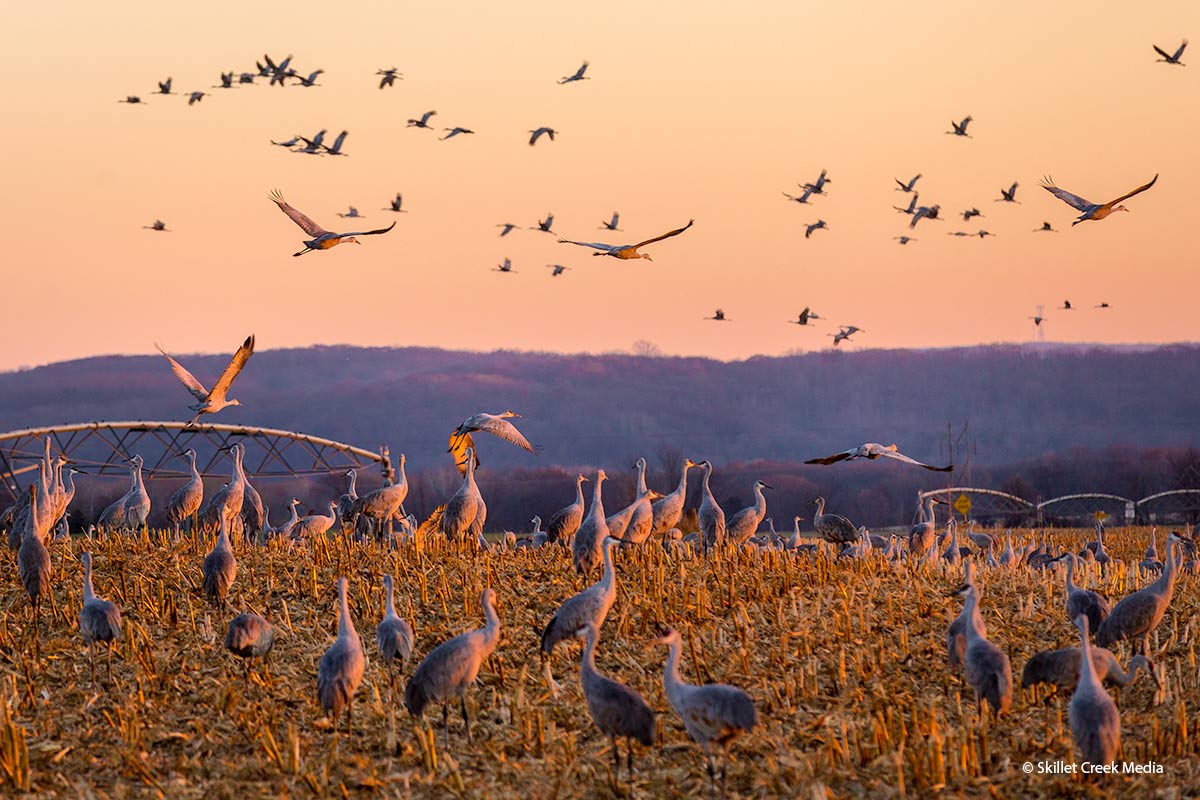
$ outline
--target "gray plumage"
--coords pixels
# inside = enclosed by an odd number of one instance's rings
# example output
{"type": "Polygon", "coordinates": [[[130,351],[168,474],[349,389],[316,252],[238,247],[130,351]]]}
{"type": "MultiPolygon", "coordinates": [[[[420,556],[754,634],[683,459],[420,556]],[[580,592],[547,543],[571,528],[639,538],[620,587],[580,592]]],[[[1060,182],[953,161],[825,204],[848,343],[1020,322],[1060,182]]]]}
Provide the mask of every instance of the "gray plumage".
{"type": "Polygon", "coordinates": [[[298,542],[306,542],[312,539],[322,537],[334,526],[337,520],[337,501],[330,501],[327,507],[329,515],[310,514],[298,520],[291,530],[291,539],[298,542]]]}
{"type": "Polygon", "coordinates": [[[841,515],[825,513],[825,501],[823,497],[819,497],[813,502],[818,508],[813,520],[818,536],[828,542],[837,545],[855,542],[859,537],[858,531],[851,521],[841,515]]]}
{"type": "Polygon", "coordinates": [[[662,534],[678,525],[682,514],[686,497],[687,477],[689,469],[698,465],[689,458],[685,458],[681,470],[680,479],[676,489],[652,504],[653,518],[651,528],[652,535],[662,534]]]}
{"type": "Polygon", "coordinates": [[[1008,711],[1012,702],[1012,681],[1011,666],[1007,655],[987,639],[978,612],[978,592],[974,584],[966,584],[956,593],[963,598],[969,610],[965,632],[967,646],[963,654],[963,661],[965,677],[974,690],[978,706],[986,701],[994,714],[999,715],[1008,711]]]}
{"type": "Polygon", "coordinates": [[[355,525],[360,514],[369,518],[381,529],[386,521],[389,527],[388,534],[391,534],[391,520],[398,510],[402,509],[409,487],[406,474],[406,455],[402,453],[399,458],[398,473],[398,481],[367,493],[355,500],[346,519],[347,525],[355,525]]]}
{"type": "Polygon", "coordinates": [[[389,679],[394,682],[394,664],[398,661],[402,670],[411,655],[413,649],[414,633],[411,625],[396,614],[394,603],[394,587],[392,575],[385,575],[382,580],[385,594],[384,617],[376,628],[376,645],[389,673],[389,679]]]}
{"type": "Polygon", "coordinates": [[[580,629],[589,625],[600,629],[616,598],[616,585],[613,552],[620,542],[608,536],[603,543],[604,572],[600,581],[591,585],[564,601],[544,629],[541,638],[541,650],[548,655],[552,654],[556,644],[566,639],[577,636],[580,629]]]}
{"type": "Polygon", "coordinates": [[[576,498],[574,502],[554,514],[550,519],[546,532],[547,541],[551,543],[570,540],[575,536],[581,524],[584,514],[584,501],[582,487],[582,482],[589,480],[581,473],[576,480],[577,485],[576,498]]]}
{"type": "Polygon", "coordinates": [[[448,702],[455,697],[459,698],[469,743],[471,739],[470,725],[464,695],[476,678],[484,660],[496,649],[500,634],[500,621],[495,608],[496,594],[492,588],[483,590],[481,599],[486,621],[483,628],[461,634],[434,648],[421,662],[405,689],[405,706],[413,716],[420,717],[429,703],[440,703],[443,707],[443,719],[446,735],[448,740],[448,702]]]}
{"type": "Polygon", "coordinates": [[[243,533],[248,541],[255,541],[259,532],[263,530],[266,523],[266,515],[261,497],[257,491],[247,479],[244,484],[244,497],[241,510],[241,517],[243,533]]]}
{"type": "Polygon", "coordinates": [[[699,464],[704,471],[700,505],[697,511],[697,519],[705,553],[709,548],[721,546],[724,542],[726,535],[726,520],[725,515],[712,493],[710,486],[710,480],[713,468],[712,463],[706,460],[699,464]]]}
{"type": "Polygon", "coordinates": [[[97,597],[93,591],[91,553],[85,552],[80,555],[84,566],[83,602],[79,614],[79,622],[80,632],[84,642],[87,646],[93,687],[95,686],[95,667],[94,644],[98,642],[106,646],[108,658],[107,663],[108,677],[111,683],[111,660],[113,644],[121,639],[121,613],[115,604],[97,597]]]}
{"type": "Polygon", "coordinates": [[[347,600],[347,582],[345,577],[339,577],[337,584],[339,609],[337,638],[322,656],[318,664],[317,687],[318,698],[324,710],[332,715],[335,729],[338,717],[344,708],[347,713],[347,731],[352,730],[352,703],[353,697],[362,680],[365,664],[361,643],[349,612],[347,600]]]}
{"type": "Polygon", "coordinates": [[[229,652],[243,659],[245,668],[244,679],[247,683],[252,660],[256,658],[266,659],[274,645],[274,632],[273,625],[260,615],[253,613],[244,613],[231,620],[228,627],[224,645],[229,652]]]}
{"type": "Polygon", "coordinates": [[[126,527],[126,502],[134,493],[137,487],[137,467],[131,461],[130,474],[130,486],[126,493],[106,507],[101,513],[96,522],[97,528],[103,531],[118,531],[126,527]]]}
{"type": "Polygon", "coordinates": [[[1145,653],[1149,635],[1160,623],[1172,598],[1176,580],[1177,567],[1176,538],[1170,535],[1167,540],[1167,561],[1162,575],[1153,583],[1125,597],[1115,606],[1097,629],[1096,644],[1104,648],[1123,639],[1138,640],[1140,644],[1139,652],[1145,653]]]}
{"type": "Polygon", "coordinates": [[[345,532],[348,526],[347,519],[355,502],[358,498],[356,487],[357,472],[353,469],[349,469],[345,474],[350,479],[347,492],[340,496],[337,501],[337,515],[345,532]]]}
{"type": "MultiPolygon", "coordinates": [[[[976,608],[970,609],[965,603],[958,616],[951,623],[947,631],[947,643],[948,659],[951,667],[959,667],[963,663],[966,649],[966,628],[973,613],[976,618],[975,624],[986,636],[986,628],[976,608]]],[[[974,563],[968,559],[964,564],[964,584],[974,585],[974,563]]]]}
{"type": "Polygon", "coordinates": [[[143,458],[137,454],[133,457],[134,471],[134,486],[132,491],[125,499],[124,517],[126,526],[136,531],[140,529],[145,525],[151,509],[151,502],[142,478],[143,458]]]}
{"type": "Polygon", "coordinates": [[[189,447],[180,457],[189,457],[191,477],[171,495],[165,510],[166,520],[174,529],[176,538],[178,538],[183,522],[193,517],[199,510],[203,502],[204,489],[203,482],[196,465],[197,461],[197,452],[189,447]]]}
{"type": "Polygon", "coordinates": [[[1090,630],[1098,630],[1103,621],[1110,612],[1110,607],[1106,598],[1094,591],[1076,587],[1073,581],[1074,573],[1078,560],[1074,553],[1067,553],[1066,590],[1066,608],[1068,620],[1073,620],[1082,613],[1087,616],[1090,630]]]}
{"type": "Polygon", "coordinates": [[[45,532],[38,529],[36,521],[38,517],[38,493],[36,485],[30,485],[30,521],[23,533],[17,556],[19,577],[31,602],[35,651],[40,640],[39,630],[40,604],[42,596],[50,591],[51,583],[50,557],[44,542],[45,532]]]}
{"type": "MultiPolygon", "coordinates": [[[[1041,682],[1063,689],[1074,689],[1079,682],[1081,665],[1081,647],[1070,647],[1035,653],[1026,663],[1022,673],[1022,688],[1028,688],[1041,682]]],[[[1129,685],[1141,670],[1148,672],[1155,683],[1159,683],[1153,662],[1140,653],[1132,657],[1128,672],[1122,669],[1116,655],[1106,648],[1093,646],[1089,648],[1094,672],[1101,683],[1123,687],[1129,685]]]]}
{"type": "Polygon", "coordinates": [[[450,541],[477,541],[482,534],[486,516],[486,506],[474,477],[475,463],[473,448],[466,448],[466,469],[463,481],[456,493],[447,501],[442,518],[442,532],[450,541]]]}
{"type": "Polygon", "coordinates": [[[573,540],[573,561],[577,573],[586,576],[601,565],[602,557],[602,544],[608,533],[602,498],[602,484],[607,478],[605,471],[601,468],[597,473],[593,493],[593,502],[573,540]]]}
{"type": "Polygon", "coordinates": [[[220,519],[218,536],[213,548],[203,562],[202,571],[204,592],[209,601],[216,601],[219,607],[223,609],[230,589],[236,577],[237,563],[231,547],[228,530],[228,521],[223,515],[220,519]]]}
{"type": "Polygon", "coordinates": [[[733,544],[741,544],[747,541],[756,533],[766,514],[766,501],[762,490],[773,488],[758,479],[754,485],[755,504],[741,510],[728,519],[726,526],[726,535],[733,544]]]}
{"type": "Polygon", "coordinates": [[[936,526],[935,515],[933,506],[937,502],[933,496],[929,496],[921,507],[921,521],[911,526],[909,534],[909,553],[921,554],[934,546],[936,538],[936,526]]]}
{"type": "Polygon", "coordinates": [[[201,525],[204,530],[209,531],[218,528],[222,519],[232,526],[236,517],[239,521],[245,496],[245,480],[242,468],[242,458],[245,450],[241,444],[233,444],[229,449],[233,462],[230,480],[227,485],[212,494],[199,512],[201,525]]]}
{"type": "MultiPolygon", "coordinates": [[[[670,628],[662,628],[658,642],[669,647],[663,681],[665,692],[672,706],[683,722],[686,730],[705,752],[707,769],[712,787],[716,791],[718,776],[713,760],[712,745],[717,745],[726,757],[728,744],[741,733],[752,730],[758,723],[758,715],[751,697],[741,689],[723,684],[694,685],[683,682],[679,673],[679,664],[682,647],[681,634],[670,628]]],[[[724,795],[725,767],[722,763],[720,770],[721,795],[724,795]]]]}
{"type": "Polygon", "coordinates": [[[651,513],[651,519],[644,521],[647,528],[652,520],[652,509],[645,480],[645,473],[647,464],[645,458],[638,458],[635,464],[637,471],[637,480],[634,500],[627,506],[605,518],[608,529],[608,535],[618,539],[623,539],[630,524],[635,514],[641,506],[645,506],[644,513],[651,513]]]}
{"type": "Polygon", "coordinates": [[[1069,722],[1079,759],[1085,762],[1108,765],[1116,760],[1120,747],[1120,715],[1115,703],[1104,689],[1093,667],[1090,652],[1087,616],[1081,615],[1074,621],[1081,633],[1080,678],[1069,705],[1069,722]]]}
{"type": "Polygon", "coordinates": [[[598,633],[595,626],[588,624],[576,632],[586,638],[582,659],[580,679],[591,717],[599,730],[611,739],[616,777],[619,782],[620,762],[617,738],[627,738],[627,766],[630,783],[630,796],[633,797],[633,756],[632,739],[648,746],[653,744],[656,732],[655,714],[640,693],[599,673],[595,668],[594,653],[598,633]]]}

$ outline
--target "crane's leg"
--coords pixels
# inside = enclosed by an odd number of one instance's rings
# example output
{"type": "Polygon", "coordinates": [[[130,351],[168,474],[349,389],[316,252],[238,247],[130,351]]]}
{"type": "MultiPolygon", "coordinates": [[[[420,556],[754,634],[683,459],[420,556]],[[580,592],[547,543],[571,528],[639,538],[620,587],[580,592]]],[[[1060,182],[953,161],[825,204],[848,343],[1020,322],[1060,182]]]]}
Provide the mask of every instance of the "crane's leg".
{"type": "Polygon", "coordinates": [[[716,796],[717,794],[716,773],[711,752],[708,746],[705,746],[706,764],[706,769],[710,782],[710,787],[713,795],[716,796]]]}
{"type": "Polygon", "coordinates": [[[449,716],[448,703],[443,703],[443,716],[444,742],[445,748],[449,751],[449,716]]]}
{"type": "Polygon", "coordinates": [[[617,741],[615,735],[610,736],[610,740],[613,752],[614,768],[614,786],[619,785],[620,755],[617,741]]]}
{"type": "Polygon", "coordinates": [[[88,651],[91,673],[91,684],[92,690],[94,693],[96,684],[95,667],[93,643],[89,642],[88,645],[88,651]]]}
{"type": "Polygon", "coordinates": [[[352,721],[352,713],[353,697],[352,695],[348,698],[347,705],[347,735],[351,737],[353,732],[352,721]]]}
{"type": "Polygon", "coordinates": [[[111,685],[113,681],[112,676],[111,667],[113,644],[109,641],[107,648],[107,658],[106,667],[109,684],[111,685]]]}
{"type": "Polygon", "coordinates": [[[632,740],[627,738],[627,767],[629,782],[629,795],[631,799],[634,797],[634,778],[633,751],[632,740]]]}
{"type": "Polygon", "coordinates": [[[722,751],[720,771],[720,795],[722,798],[726,797],[726,777],[728,761],[728,751],[727,747],[722,747],[722,751]]]}
{"type": "Polygon", "coordinates": [[[470,722],[466,704],[465,701],[465,695],[460,696],[460,703],[466,729],[467,740],[468,744],[472,744],[472,738],[471,733],[470,722]]]}

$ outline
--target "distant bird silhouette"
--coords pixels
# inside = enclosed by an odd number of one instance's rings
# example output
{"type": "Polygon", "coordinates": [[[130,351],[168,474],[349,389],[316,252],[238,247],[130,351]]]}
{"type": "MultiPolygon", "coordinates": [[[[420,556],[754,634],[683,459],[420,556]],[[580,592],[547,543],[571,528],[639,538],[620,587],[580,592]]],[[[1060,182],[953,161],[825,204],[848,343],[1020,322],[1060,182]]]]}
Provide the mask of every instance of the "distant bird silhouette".
{"type": "Polygon", "coordinates": [[[220,76],[220,85],[215,85],[211,88],[224,88],[226,89],[234,87],[235,72],[226,73],[221,71],[220,76]]]}
{"type": "Polygon", "coordinates": [[[812,319],[820,319],[819,316],[811,312],[810,307],[806,306],[798,315],[797,320],[789,320],[790,323],[803,326],[807,326],[812,319]]]}
{"type": "Polygon", "coordinates": [[[382,210],[388,210],[399,213],[407,213],[407,210],[402,208],[402,193],[397,193],[394,200],[390,201],[390,207],[382,210]]]}
{"type": "Polygon", "coordinates": [[[922,177],[922,175],[918,173],[906,183],[901,181],[898,179],[894,179],[899,188],[897,190],[908,193],[914,191],[914,186],[918,179],[922,177]]]}
{"type": "Polygon", "coordinates": [[[288,204],[284,199],[279,191],[275,190],[269,197],[282,211],[309,235],[314,238],[303,242],[306,247],[292,256],[299,256],[311,251],[329,249],[339,244],[349,242],[361,244],[356,237],[361,236],[383,234],[389,232],[395,226],[395,222],[385,228],[368,231],[358,232],[336,233],[325,230],[304,214],[288,204]]]}
{"type": "Polygon", "coordinates": [[[1046,221],[1047,222],[1043,222],[1041,227],[1037,229],[1034,229],[1034,232],[1057,232],[1052,226],[1050,222],[1046,221]]]}
{"type": "Polygon", "coordinates": [[[503,223],[495,225],[503,229],[499,235],[501,237],[505,236],[518,227],[517,225],[510,223],[503,223]]]}
{"type": "Polygon", "coordinates": [[[875,460],[882,457],[921,467],[931,471],[944,472],[949,472],[953,470],[953,465],[942,467],[933,466],[916,460],[898,451],[897,445],[884,446],[880,444],[869,442],[829,456],[807,460],[803,463],[827,465],[846,460],[852,460],[863,458],[870,460],[875,460]]]}
{"type": "Polygon", "coordinates": [[[794,196],[785,192],[781,193],[790,201],[791,201],[803,204],[808,204],[810,198],[814,192],[809,188],[805,188],[802,194],[798,196],[794,196]]]}
{"type": "Polygon", "coordinates": [[[403,80],[403,76],[398,71],[396,67],[385,69],[381,69],[377,70],[376,75],[382,76],[379,85],[379,89],[394,85],[395,80],[399,79],[403,80]]]}
{"type": "Polygon", "coordinates": [[[556,277],[562,274],[567,270],[571,268],[569,267],[557,264],[550,264],[545,266],[552,269],[552,277],[556,277]]]}
{"type": "Polygon", "coordinates": [[[531,135],[529,142],[529,146],[534,146],[539,138],[545,134],[552,142],[557,131],[548,127],[540,127],[529,131],[531,135]]]}
{"type": "Polygon", "coordinates": [[[911,215],[915,213],[918,207],[919,193],[914,191],[907,207],[892,206],[895,210],[902,214],[911,215]]]}
{"type": "Polygon", "coordinates": [[[148,226],[141,226],[145,229],[148,229],[156,231],[165,232],[169,232],[164,222],[158,219],[156,219],[152,225],[148,226]]]}
{"type": "Polygon", "coordinates": [[[1058,310],[1074,310],[1069,300],[1064,300],[1063,305],[1058,310]]]}
{"type": "Polygon", "coordinates": [[[452,128],[443,128],[444,131],[447,131],[446,135],[438,139],[443,141],[461,134],[475,134],[473,130],[456,126],[452,128]]]}
{"type": "Polygon", "coordinates": [[[722,309],[718,308],[711,317],[705,317],[706,320],[721,321],[727,321],[725,313],[722,309]]]}
{"type": "Polygon", "coordinates": [[[554,219],[554,215],[549,212],[544,220],[539,220],[537,225],[529,229],[532,230],[537,230],[549,233],[555,233],[551,230],[554,219]]]}
{"type": "Polygon", "coordinates": [[[174,93],[171,90],[173,81],[172,77],[168,77],[165,81],[158,82],[158,93],[166,95],[174,93]]]}
{"type": "Polygon", "coordinates": [[[964,221],[969,221],[973,217],[981,217],[983,216],[980,210],[974,207],[963,212],[962,216],[964,221]]]}
{"type": "Polygon", "coordinates": [[[342,146],[349,132],[343,129],[337,136],[332,146],[323,146],[326,154],[336,156],[346,156],[347,154],[341,151],[342,146]]]}
{"type": "Polygon", "coordinates": [[[611,220],[607,222],[603,222],[601,228],[604,229],[614,231],[619,231],[623,230],[618,227],[619,221],[619,213],[614,210],[611,220]]]}
{"type": "Polygon", "coordinates": [[[687,225],[658,236],[630,245],[615,245],[559,239],[559,243],[567,243],[592,248],[601,252],[592,253],[593,257],[606,255],[621,259],[632,259],[643,258],[649,260],[653,260],[650,255],[636,252],[640,247],[679,235],[694,225],[694,220],[689,220],[687,225]]]}
{"type": "Polygon", "coordinates": [[[215,413],[226,407],[240,405],[240,401],[227,398],[227,394],[233,382],[243,369],[254,351],[255,338],[252,333],[243,343],[231,358],[225,369],[210,390],[205,388],[192,374],[164,350],[156,344],[156,348],[166,357],[176,377],[192,394],[198,402],[188,407],[196,414],[187,424],[191,427],[204,413],[215,413]]]}
{"type": "Polygon", "coordinates": [[[431,126],[428,124],[431,117],[437,114],[436,110],[431,110],[426,112],[418,119],[408,119],[407,122],[406,127],[416,127],[420,128],[431,129],[431,126]]]}
{"type": "Polygon", "coordinates": [[[823,169],[815,182],[803,184],[802,188],[809,190],[815,194],[825,194],[824,189],[825,184],[832,181],[827,178],[827,170],[823,169]]]}
{"type": "Polygon", "coordinates": [[[968,115],[959,123],[951,122],[952,126],[952,130],[944,132],[946,133],[962,137],[972,138],[967,132],[968,125],[973,121],[973,117],[968,115]]]}
{"type": "Polygon", "coordinates": [[[1042,186],[1061,200],[1081,212],[1080,216],[1073,222],[1072,226],[1084,221],[1104,219],[1116,211],[1129,211],[1121,202],[1147,190],[1157,182],[1157,173],[1151,181],[1111,201],[1101,204],[1092,203],[1074,194],[1056,186],[1050,177],[1045,178],[1042,186]]]}
{"type": "Polygon", "coordinates": [[[511,259],[506,257],[503,262],[503,263],[494,268],[494,270],[506,273],[515,272],[515,271],[512,267],[511,259]]]}
{"type": "Polygon", "coordinates": [[[202,100],[206,96],[206,93],[201,91],[194,91],[189,93],[187,104],[190,106],[202,100]]]}
{"type": "Polygon", "coordinates": [[[584,75],[589,65],[589,61],[584,61],[574,74],[564,77],[557,81],[560,85],[578,81],[590,79],[584,75]]]}
{"type": "Polygon", "coordinates": [[[327,132],[327,129],[322,129],[310,139],[304,137],[300,137],[306,146],[295,151],[307,154],[318,155],[323,147],[323,143],[324,137],[327,132]]]}
{"type": "Polygon", "coordinates": [[[1106,302],[1102,301],[1102,302],[1093,307],[1095,308],[1102,309],[1107,309],[1111,308],[1110,304],[1106,302]]]}
{"type": "Polygon", "coordinates": [[[982,239],[990,236],[994,237],[997,235],[986,230],[981,229],[971,235],[977,236],[982,239]]]}
{"type": "Polygon", "coordinates": [[[1180,60],[1189,42],[1185,38],[1176,51],[1170,55],[1156,45],[1152,45],[1153,49],[1163,58],[1156,59],[1156,63],[1163,62],[1174,65],[1185,66],[1180,60]]]}
{"type": "Polygon", "coordinates": [[[902,245],[906,245],[912,241],[916,241],[916,238],[903,235],[902,236],[892,237],[896,240],[902,245]]]}
{"type": "Polygon", "coordinates": [[[271,144],[287,148],[297,147],[304,138],[298,135],[294,135],[291,139],[281,142],[273,140],[270,140],[271,144]]]}
{"type": "Polygon", "coordinates": [[[917,223],[922,219],[939,219],[940,205],[929,206],[919,206],[913,214],[909,224],[909,228],[915,228],[917,223]]]}
{"type": "Polygon", "coordinates": [[[360,218],[364,217],[355,206],[349,206],[348,211],[344,213],[340,212],[338,214],[339,217],[348,218],[360,218]]]}
{"type": "Polygon", "coordinates": [[[117,101],[121,103],[136,104],[142,104],[145,102],[138,96],[133,96],[131,95],[122,100],[117,101]]]}
{"type": "Polygon", "coordinates": [[[1039,315],[1035,316],[1027,317],[1035,322],[1035,326],[1040,326],[1045,318],[1042,316],[1039,315]]]}
{"type": "Polygon", "coordinates": [[[1008,190],[1001,189],[1001,198],[996,198],[995,202],[1009,202],[1018,203],[1020,202],[1015,200],[1015,195],[1019,184],[1015,181],[1008,190]]]}
{"type": "Polygon", "coordinates": [[[828,229],[828,225],[823,219],[819,219],[816,223],[809,224],[805,226],[805,238],[809,239],[815,230],[828,229]]]}

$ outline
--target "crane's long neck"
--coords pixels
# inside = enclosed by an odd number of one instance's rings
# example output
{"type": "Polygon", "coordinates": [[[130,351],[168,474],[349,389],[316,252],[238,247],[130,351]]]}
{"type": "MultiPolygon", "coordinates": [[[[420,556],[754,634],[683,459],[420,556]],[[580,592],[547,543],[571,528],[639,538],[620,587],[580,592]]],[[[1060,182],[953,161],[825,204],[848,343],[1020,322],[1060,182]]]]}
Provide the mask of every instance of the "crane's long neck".
{"type": "Polygon", "coordinates": [[[575,503],[581,507],[583,506],[584,502],[582,487],[583,479],[579,478],[577,481],[577,495],[575,503]]]}
{"type": "Polygon", "coordinates": [[[139,494],[146,494],[146,491],[143,479],[142,469],[142,465],[140,462],[135,465],[135,485],[136,483],[135,491],[139,494]]]}
{"type": "Polygon", "coordinates": [[[711,465],[706,465],[705,468],[703,482],[703,491],[707,499],[712,500],[712,493],[710,487],[710,478],[712,470],[711,465]]]}
{"type": "Polygon", "coordinates": [[[494,605],[494,600],[490,599],[484,604],[485,624],[483,629],[486,646],[492,648],[498,639],[500,630],[500,620],[494,605]]]}
{"type": "Polygon", "coordinates": [[[396,616],[396,613],[394,603],[394,588],[393,581],[389,578],[386,583],[385,616],[396,616]]]}
{"type": "Polygon", "coordinates": [[[593,492],[593,502],[589,513],[595,517],[600,518],[605,518],[604,510],[602,498],[602,485],[603,481],[597,477],[593,492]]]}
{"type": "Polygon", "coordinates": [[[350,480],[349,483],[348,493],[351,498],[357,499],[356,482],[356,471],[350,470],[349,475],[350,480]]]}
{"type": "Polygon", "coordinates": [[[596,629],[592,626],[588,626],[585,641],[581,665],[581,672],[586,673],[595,673],[594,653],[597,637],[596,629]]]}
{"type": "Polygon", "coordinates": [[[68,470],[64,478],[64,483],[63,488],[64,492],[68,498],[72,498],[75,492],[74,477],[74,470],[68,470]]]}
{"type": "Polygon", "coordinates": [[[972,584],[967,592],[964,605],[964,613],[967,624],[967,633],[968,637],[984,638],[982,621],[978,607],[978,593],[976,588],[972,584]]]}
{"type": "Polygon", "coordinates": [[[228,530],[228,520],[226,515],[222,513],[220,516],[220,521],[218,538],[214,548],[216,550],[232,551],[228,530]]]}
{"type": "Polygon", "coordinates": [[[200,477],[197,466],[197,454],[193,449],[190,453],[190,463],[191,479],[194,481],[199,481],[200,477]]]}
{"type": "Polygon", "coordinates": [[[339,600],[338,639],[346,638],[357,640],[358,636],[348,609],[347,592],[345,580],[341,579],[338,586],[339,600]]]}
{"type": "Polygon", "coordinates": [[[297,508],[298,504],[294,500],[290,507],[290,518],[288,524],[293,526],[299,519],[297,508]]]}
{"type": "Polygon", "coordinates": [[[816,516],[819,517],[824,515],[825,507],[825,502],[823,497],[819,497],[817,501],[817,507],[816,516]]]}
{"type": "Polygon", "coordinates": [[[646,463],[644,459],[639,459],[637,464],[638,468],[637,490],[637,494],[639,497],[647,492],[647,487],[645,478],[646,468],[646,463]]]}
{"type": "Polygon", "coordinates": [[[1077,590],[1077,588],[1073,582],[1074,566],[1075,558],[1067,558],[1066,563],[1066,589],[1068,596],[1077,590]]]}
{"type": "Polygon", "coordinates": [[[766,513],[766,502],[762,486],[756,486],[755,494],[756,493],[755,511],[760,517],[766,513]]]}
{"type": "Polygon", "coordinates": [[[85,571],[83,592],[84,598],[84,604],[95,598],[92,580],[92,567],[90,553],[84,560],[85,571]]]}
{"type": "Polygon", "coordinates": [[[1167,561],[1162,575],[1157,582],[1157,591],[1164,593],[1169,601],[1173,591],[1176,579],[1176,558],[1178,551],[1178,545],[1173,541],[1168,541],[1167,550],[1167,561]]]}
{"type": "Polygon", "coordinates": [[[130,468],[130,487],[127,494],[131,495],[137,491],[140,472],[140,468],[136,462],[133,462],[130,468]]]}
{"type": "Polygon", "coordinates": [[[1102,691],[1092,662],[1091,653],[1092,653],[1088,635],[1088,621],[1084,615],[1081,631],[1081,650],[1080,685],[1087,685],[1093,689],[1102,691]]]}
{"type": "Polygon", "coordinates": [[[682,467],[679,481],[675,493],[681,497],[685,496],[686,492],[687,480],[690,465],[686,460],[682,467]]]}
{"type": "Polygon", "coordinates": [[[615,592],[615,572],[613,560],[613,551],[616,545],[607,543],[604,545],[603,557],[604,571],[600,583],[603,592],[606,596],[615,592]]]}
{"type": "Polygon", "coordinates": [[[682,647],[682,640],[677,638],[670,642],[668,655],[664,670],[664,688],[670,700],[675,704],[686,688],[686,684],[681,679],[679,669],[682,647]]]}
{"type": "MultiPolygon", "coordinates": [[[[406,464],[406,456],[402,453],[400,457],[399,468],[399,480],[397,481],[397,485],[402,485],[407,487],[406,464]]],[[[470,467],[473,471],[474,458],[472,458],[470,467]]]]}
{"type": "Polygon", "coordinates": [[[1132,658],[1128,672],[1122,670],[1114,655],[1111,661],[1106,677],[1121,687],[1126,686],[1134,680],[1139,669],[1144,669],[1149,672],[1150,668],[1149,663],[1143,655],[1139,654],[1132,658]]]}

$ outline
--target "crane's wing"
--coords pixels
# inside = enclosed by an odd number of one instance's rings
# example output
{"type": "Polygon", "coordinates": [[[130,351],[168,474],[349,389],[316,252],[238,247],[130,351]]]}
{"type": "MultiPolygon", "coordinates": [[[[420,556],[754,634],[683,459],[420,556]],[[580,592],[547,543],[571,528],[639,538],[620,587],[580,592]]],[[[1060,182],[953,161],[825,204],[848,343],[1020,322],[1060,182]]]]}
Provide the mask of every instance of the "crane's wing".
{"type": "Polygon", "coordinates": [[[811,459],[804,462],[806,464],[816,464],[827,465],[839,462],[848,459],[856,452],[856,447],[852,449],[828,456],[820,458],[811,459]]]}
{"type": "Polygon", "coordinates": [[[1188,41],[1185,39],[1175,53],[1173,57],[1176,61],[1180,58],[1188,45],[1188,41]]]}
{"type": "Polygon", "coordinates": [[[497,437],[514,444],[530,452],[537,453],[535,449],[517,429],[507,419],[492,418],[485,420],[478,426],[477,430],[489,433],[497,437]]]}
{"type": "Polygon", "coordinates": [[[332,147],[325,146],[325,149],[332,151],[339,151],[348,133],[349,132],[344,130],[336,137],[332,147]]]}
{"type": "Polygon", "coordinates": [[[953,470],[953,465],[942,467],[932,466],[916,460],[895,450],[888,449],[884,449],[878,452],[878,455],[909,464],[921,467],[932,471],[945,472],[949,472],[953,470]]]}
{"type": "Polygon", "coordinates": [[[460,473],[465,476],[467,465],[466,453],[469,448],[475,453],[475,465],[477,469],[480,463],[470,432],[461,434],[455,432],[450,435],[448,443],[450,452],[460,473]]]}
{"type": "Polygon", "coordinates": [[[560,239],[558,243],[568,243],[580,246],[589,247],[595,249],[608,251],[613,249],[618,246],[602,243],[583,242],[570,240],[560,239]]]}
{"type": "Polygon", "coordinates": [[[1157,173],[1151,181],[1111,201],[1110,205],[1114,205],[1124,200],[1136,195],[1149,189],[1156,183],[1158,177],[1157,173]]]}
{"type": "Polygon", "coordinates": [[[1153,49],[1160,55],[1165,59],[1169,59],[1172,57],[1168,53],[1156,45],[1152,45],[1153,49]]]}
{"type": "Polygon", "coordinates": [[[169,362],[174,373],[178,379],[198,400],[203,401],[208,399],[209,393],[201,383],[185,368],[156,343],[155,346],[169,362]]]}
{"type": "Polygon", "coordinates": [[[214,386],[211,394],[217,396],[224,396],[232,383],[244,367],[254,350],[255,338],[253,334],[247,338],[235,353],[214,386]]]}
{"type": "Polygon", "coordinates": [[[632,248],[636,249],[649,244],[675,236],[680,234],[689,228],[695,223],[693,218],[684,226],[653,238],[635,244],[632,248]]]}
{"type": "Polygon", "coordinates": [[[269,197],[280,209],[310,236],[317,237],[329,233],[303,213],[297,210],[285,201],[277,188],[269,197]]]}
{"type": "Polygon", "coordinates": [[[394,228],[397,222],[393,222],[392,224],[385,228],[361,232],[351,232],[339,234],[340,237],[371,235],[382,234],[388,232],[394,228]]]}
{"type": "Polygon", "coordinates": [[[1081,197],[1054,185],[1052,178],[1048,176],[1043,179],[1042,187],[1069,205],[1081,211],[1085,211],[1092,207],[1094,204],[1081,197]]]}
{"type": "Polygon", "coordinates": [[[901,189],[907,190],[908,188],[907,184],[906,184],[898,179],[894,179],[895,181],[901,189]]]}

